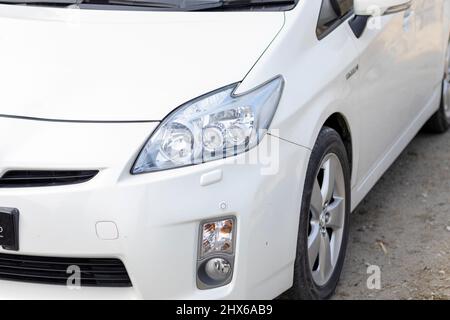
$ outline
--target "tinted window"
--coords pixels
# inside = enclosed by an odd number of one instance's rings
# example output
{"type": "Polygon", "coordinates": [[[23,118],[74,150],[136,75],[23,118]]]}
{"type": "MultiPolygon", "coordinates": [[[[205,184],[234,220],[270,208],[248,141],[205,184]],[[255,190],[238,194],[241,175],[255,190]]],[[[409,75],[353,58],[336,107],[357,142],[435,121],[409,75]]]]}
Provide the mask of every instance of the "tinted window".
{"type": "Polygon", "coordinates": [[[353,7],[353,0],[323,0],[318,22],[317,31],[317,35],[320,37],[324,35],[334,27],[338,25],[341,21],[348,13],[352,11],[353,7]]]}

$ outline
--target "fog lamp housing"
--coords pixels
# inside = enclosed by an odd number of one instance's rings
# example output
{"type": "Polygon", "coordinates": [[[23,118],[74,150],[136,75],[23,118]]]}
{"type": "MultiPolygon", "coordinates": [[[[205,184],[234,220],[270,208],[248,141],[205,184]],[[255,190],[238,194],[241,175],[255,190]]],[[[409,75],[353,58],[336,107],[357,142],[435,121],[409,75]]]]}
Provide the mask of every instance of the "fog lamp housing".
{"type": "Polygon", "coordinates": [[[223,286],[231,282],[233,272],[235,248],[236,219],[233,217],[227,217],[206,221],[200,223],[200,237],[198,246],[199,250],[197,265],[197,285],[199,289],[209,289],[223,286]]]}

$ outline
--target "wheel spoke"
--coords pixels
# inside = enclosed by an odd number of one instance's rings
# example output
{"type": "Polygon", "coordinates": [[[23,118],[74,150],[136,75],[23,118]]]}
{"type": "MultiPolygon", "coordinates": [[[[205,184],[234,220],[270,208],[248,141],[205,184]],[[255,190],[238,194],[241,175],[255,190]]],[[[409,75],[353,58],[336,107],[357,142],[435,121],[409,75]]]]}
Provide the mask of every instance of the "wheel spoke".
{"type": "Polygon", "coordinates": [[[321,239],[320,229],[318,225],[316,224],[310,227],[312,227],[312,228],[310,236],[308,238],[308,252],[309,264],[312,271],[313,268],[316,260],[319,254],[321,239]]]}
{"type": "Polygon", "coordinates": [[[311,200],[311,205],[313,217],[314,220],[317,221],[319,220],[319,216],[323,209],[323,200],[320,187],[317,179],[316,178],[312,193],[311,200]]]}
{"type": "Polygon", "coordinates": [[[320,277],[324,284],[328,279],[329,275],[332,269],[331,258],[331,250],[329,237],[327,233],[321,235],[321,239],[319,253],[319,271],[320,277]]]}
{"type": "Polygon", "coordinates": [[[322,192],[323,204],[326,204],[330,202],[333,196],[334,188],[335,184],[336,164],[336,163],[332,158],[327,161],[326,162],[323,167],[324,171],[324,175],[323,180],[321,194],[322,192]]]}
{"type": "Polygon", "coordinates": [[[343,198],[338,197],[334,197],[334,201],[328,206],[329,219],[327,222],[327,227],[328,227],[334,230],[342,228],[344,223],[345,209],[345,202],[343,198]]]}

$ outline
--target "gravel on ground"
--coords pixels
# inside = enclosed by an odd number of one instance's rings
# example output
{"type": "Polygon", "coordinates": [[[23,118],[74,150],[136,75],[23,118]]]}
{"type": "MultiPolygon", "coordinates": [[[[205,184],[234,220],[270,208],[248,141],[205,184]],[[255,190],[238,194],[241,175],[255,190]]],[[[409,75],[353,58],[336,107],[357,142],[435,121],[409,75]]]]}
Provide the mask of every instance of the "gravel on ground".
{"type": "Polygon", "coordinates": [[[336,291],[335,299],[450,299],[450,133],[443,135],[435,135],[420,133],[411,143],[351,216],[349,245],[340,283],[336,291]],[[381,289],[369,289],[367,285],[368,278],[373,274],[368,274],[368,266],[379,266],[381,273],[381,289]]]}

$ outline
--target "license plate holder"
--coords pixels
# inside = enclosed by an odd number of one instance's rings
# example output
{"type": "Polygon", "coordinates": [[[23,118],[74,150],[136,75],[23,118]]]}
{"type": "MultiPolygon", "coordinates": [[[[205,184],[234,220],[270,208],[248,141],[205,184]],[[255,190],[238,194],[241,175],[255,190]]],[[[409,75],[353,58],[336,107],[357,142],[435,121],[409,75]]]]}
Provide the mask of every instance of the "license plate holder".
{"type": "Polygon", "coordinates": [[[6,208],[0,207],[0,245],[4,250],[19,251],[19,210],[15,208],[6,208]]]}

